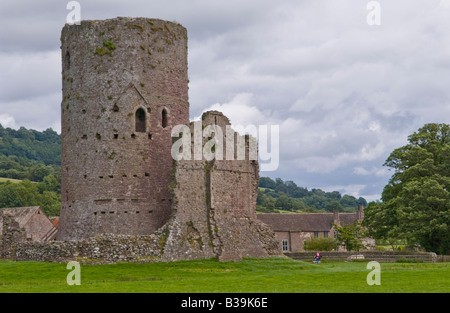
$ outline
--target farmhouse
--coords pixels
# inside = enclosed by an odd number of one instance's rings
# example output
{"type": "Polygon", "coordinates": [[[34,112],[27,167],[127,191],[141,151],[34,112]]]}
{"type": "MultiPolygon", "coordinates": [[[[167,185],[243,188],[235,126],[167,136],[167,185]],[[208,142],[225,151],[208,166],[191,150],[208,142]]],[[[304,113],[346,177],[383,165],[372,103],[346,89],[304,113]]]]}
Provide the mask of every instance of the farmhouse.
{"type": "MultiPolygon", "coordinates": [[[[283,252],[296,252],[304,250],[304,241],[313,238],[336,238],[336,231],[333,225],[338,225],[351,224],[362,220],[364,216],[364,208],[361,204],[356,213],[341,213],[337,211],[333,213],[315,213],[293,214],[272,213],[268,214],[257,214],[258,219],[272,228],[275,233],[275,236],[283,252]]],[[[365,244],[372,245],[374,240],[366,239],[365,244]]],[[[341,247],[340,250],[345,248],[341,247]]]]}

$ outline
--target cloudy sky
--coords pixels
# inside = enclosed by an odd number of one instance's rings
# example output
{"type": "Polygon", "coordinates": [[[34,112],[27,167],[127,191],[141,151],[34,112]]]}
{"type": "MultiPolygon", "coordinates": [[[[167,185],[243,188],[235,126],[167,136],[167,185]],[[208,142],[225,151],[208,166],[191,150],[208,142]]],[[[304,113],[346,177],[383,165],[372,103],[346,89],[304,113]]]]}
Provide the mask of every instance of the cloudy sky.
{"type": "MultiPolygon", "coordinates": [[[[110,0],[92,1],[80,0],[81,19],[102,19],[120,16],[157,18],[179,22],[188,29],[189,43],[190,115],[194,118],[209,109],[221,110],[237,125],[280,125],[280,161],[277,171],[261,172],[262,176],[292,180],[300,186],[331,191],[335,190],[372,200],[378,199],[391,174],[382,165],[392,150],[405,144],[408,136],[426,123],[450,123],[450,0],[379,0],[379,12],[365,0],[281,0],[277,1],[259,0],[167,0],[163,1],[143,0],[132,1],[110,0]],[[380,21],[381,25],[370,25],[369,21],[380,21]]],[[[66,7],[69,1],[0,0],[0,122],[4,127],[60,130],[61,75],[60,32],[70,11],[66,7]]]]}

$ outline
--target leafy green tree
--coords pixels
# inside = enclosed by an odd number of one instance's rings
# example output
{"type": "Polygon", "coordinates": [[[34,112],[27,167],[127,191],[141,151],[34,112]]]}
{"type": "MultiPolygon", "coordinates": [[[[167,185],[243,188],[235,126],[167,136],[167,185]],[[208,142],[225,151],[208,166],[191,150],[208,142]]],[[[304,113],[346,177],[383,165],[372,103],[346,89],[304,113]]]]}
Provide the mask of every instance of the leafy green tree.
{"type": "Polygon", "coordinates": [[[343,212],[343,208],[340,203],[339,201],[335,200],[332,201],[326,204],[324,208],[327,212],[331,212],[336,211],[343,212]]]}
{"type": "Polygon", "coordinates": [[[365,207],[369,206],[368,205],[367,201],[363,197],[359,197],[357,201],[358,206],[359,205],[363,205],[365,207]]]}
{"type": "Polygon", "coordinates": [[[27,180],[25,180],[17,184],[9,182],[9,181],[1,185],[0,192],[0,208],[11,207],[21,207],[33,205],[37,205],[37,200],[36,195],[38,194],[37,187],[27,180]]]}
{"type": "Polygon", "coordinates": [[[50,191],[45,191],[37,197],[37,202],[39,206],[43,209],[47,216],[59,216],[60,213],[61,203],[60,195],[54,192],[50,191]]]}
{"type": "Polygon", "coordinates": [[[60,194],[54,191],[48,190],[45,182],[39,183],[30,182],[29,180],[25,180],[19,183],[14,183],[8,182],[0,184],[0,208],[18,207],[37,206],[41,207],[47,215],[52,216],[59,215],[61,203],[61,199],[60,194]]]}
{"type": "Polygon", "coordinates": [[[283,210],[289,210],[289,212],[292,208],[292,204],[291,200],[287,195],[283,194],[276,200],[275,205],[276,207],[283,210]]]}
{"type": "Polygon", "coordinates": [[[361,222],[356,222],[351,224],[344,224],[340,226],[336,224],[332,224],[337,232],[337,241],[343,244],[347,251],[358,251],[366,246],[363,245],[363,239],[367,237],[367,230],[363,227],[361,222]]]}
{"type": "Polygon", "coordinates": [[[275,182],[276,182],[275,190],[278,192],[281,192],[286,193],[287,189],[287,187],[284,182],[281,178],[276,178],[275,182]]]}
{"type": "Polygon", "coordinates": [[[400,232],[398,217],[397,219],[396,205],[395,201],[390,201],[385,203],[381,203],[371,202],[365,210],[364,213],[364,219],[363,224],[368,228],[368,232],[371,237],[388,242],[391,246],[395,247],[400,240],[405,239],[401,231],[400,232]]]}
{"type": "Polygon", "coordinates": [[[342,207],[357,207],[357,199],[353,196],[348,195],[344,195],[340,200],[340,205],[341,203],[342,207]]]}
{"type": "Polygon", "coordinates": [[[38,184],[39,191],[42,193],[45,191],[52,191],[56,193],[56,194],[60,194],[61,192],[61,183],[60,179],[57,179],[54,175],[50,174],[50,175],[44,177],[42,183],[38,184]]]}
{"type": "Polygon", "coordinates": [[[275,189],[276,185],[276,182],[270,178],[268,177],[261,177],[259,181],[259,186],[265,188],[275,189]]]}
{"type": "Polygon", "coordinates": [[[300,199],[298,199],[294,198],[293,200],[292,198],[292,210],[295,211],[302,211],[306,209],[306,206],[304,202],[300,199]]]}
{"type": "Polygon", "coordinates": [[[30,171],[30,180],[33,181],[38,182],[43,181],[44,177],[48,176],[51,172],[51,167],[45,165],[41,163],[31,167],[29,171],[30,171]]]}
{"type": "Polygon", "coordinates": [[[444,124],[427,124],[408,138],[408,144],[393,151],[384,164],[395,171],[382,193],[382,202],[370,204],[365,211],[365,224],[376,239],[406,239],[410,245],[419,245],[429,251],[443,254],[450,253],[450,233],[449,229],[450,221],[450,125],[444,124]]]}
{"type": "Polygon", "coordinates": [[[341,195],[338,191],[332,191],[334,192],[329,192],[324,195],[331,200],[335,200],[339,201],[340,200],[342,196],[341,195]]]}

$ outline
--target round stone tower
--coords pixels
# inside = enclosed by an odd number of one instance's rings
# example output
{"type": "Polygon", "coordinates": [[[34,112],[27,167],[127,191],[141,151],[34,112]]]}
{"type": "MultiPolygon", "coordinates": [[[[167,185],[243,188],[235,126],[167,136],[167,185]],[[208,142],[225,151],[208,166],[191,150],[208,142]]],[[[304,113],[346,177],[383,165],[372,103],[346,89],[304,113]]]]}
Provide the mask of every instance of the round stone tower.
{"type": "Polygon", "coordinates": [[[139,18],[117,18],[101,21],[82,21],[80,25],[65,25],[61,34],[63,94],[62,105],[62,206],[57,240],[77,240],[106,233],[132,235],[149,235],[165,224],[171,213],[171,196],[168,186],[172,168],[171,145],[171,127],[178,124],[189,124],[187,57],[187,30],[179,24],[155,19],[139,18]]]}

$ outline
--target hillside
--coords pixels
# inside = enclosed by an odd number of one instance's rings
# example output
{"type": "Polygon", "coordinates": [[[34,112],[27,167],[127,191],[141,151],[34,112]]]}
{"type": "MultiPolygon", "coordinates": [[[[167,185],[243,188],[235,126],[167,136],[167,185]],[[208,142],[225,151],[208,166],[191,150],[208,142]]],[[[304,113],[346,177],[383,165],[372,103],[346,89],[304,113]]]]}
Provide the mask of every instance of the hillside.
{"type": "Polygon", "coordinates": [[[61,138],[54,130],[48,129],[42,132],[21,127],[18,131],[10,128],[4,128],[0,124],[0,177],[19,179],[27,179],[38,182],[43,180],[44,177],[50,174],[56,174],[60,172],[61,158],[61,138]]]}
{"type": "Polygon", "coordinates": [[[332,212],[336,210],[343,212],[356,212],[359,204],[367,206],[367,201],[361,197],[357,200],[354,196],[348,195],[341,195],[338,191],[326,192],[320,189],[313,189],[309,190],[303,187],[299,187],[292,181],[284,181],[279,178],[273,180],[268,177],[261,177],[260,179],[257,202],[257,211],[266,213],[285,212],[332,212]]]}
{"type": "Polygon", "coordinates": [[[23,127],[17,130],[0,126],[0,208],[11,207],[33,206],[37,205],[41,206],[48,216],[59,215],[61,200],[60,202],[61,158],[61,138],[54,130],[48,129],[42,132],[34,130],[29,130],[23,127]]]}

